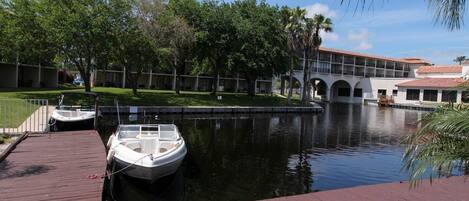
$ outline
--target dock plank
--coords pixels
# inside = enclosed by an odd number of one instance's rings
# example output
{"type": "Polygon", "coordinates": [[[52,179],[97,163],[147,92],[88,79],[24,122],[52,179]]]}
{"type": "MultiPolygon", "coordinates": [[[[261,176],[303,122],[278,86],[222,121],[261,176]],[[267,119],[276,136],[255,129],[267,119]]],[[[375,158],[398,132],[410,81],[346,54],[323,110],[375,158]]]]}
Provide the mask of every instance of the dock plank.
{"type": "Polygon", "coordinates": [[[434,180],[432,184],[428,181],[424,181],[416,188],[410,188],[409,182],[381,184],[364,186],[341,189],[318,192],[300,195],[291,196],[268,199],[265,201],[372,201],[376,200],[385,201],[454,201],[465,201],[469,200],[469,180],[466,181],[467,177],[463,176],[459,176],[457,177],[445,178],[434,180]]]}
{"type": "Polygon", "coordinates": [[[104,180],[100,177],[105,173],[106,163],[105,147],[96,131],[91,130],[89,131],[75,131],[36,135],[30,136],[20,143],[6,159],[0,163],[0,200],[22,201],[33,200],[102,200],[102,192],[104,180]],[[92,177],[95,175],[99,176],[96,178],[92,177]]]}

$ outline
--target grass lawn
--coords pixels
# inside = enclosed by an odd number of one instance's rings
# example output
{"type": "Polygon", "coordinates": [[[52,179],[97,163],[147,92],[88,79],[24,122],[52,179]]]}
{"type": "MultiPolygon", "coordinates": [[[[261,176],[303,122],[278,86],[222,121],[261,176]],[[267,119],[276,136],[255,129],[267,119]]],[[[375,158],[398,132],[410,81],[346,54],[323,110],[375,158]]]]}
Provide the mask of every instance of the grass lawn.
{"type": "Polygon", "coordinates": [[[9,143],[11,139],[12,138],[8,135],[6,135],[0,134],[0,144],[9,143]]]}
{"type": "MultiPolygon", "coordinates": [[[[140,89],[138,97],[134,96],[131,89],[100,87],[96,87],[91,90],[100,95],[100,105],[114,105],[114,98],[118,99],[120,105],[147,106],[285,106],[287,103],[287,99],[282,97],[267,95],[257,95],[252,97],[239,93],[218,93],[222,96],[222,100],[217,100],[217,97],[209,94],[209,92],[200,92],[184,91],[179,95],[175,94],[174,91],[164,90],[156,90],[140,89]]],[[[35,98],[42,99],[48,99],[50,104],[57,104],[59,93],[65,90],[70,91],[84,91],[84,88],[68,88],[52,89],[33,89],[25,88],[0,91],[0,99],[8,98],[31,99],[35,98]]],[[[292,100],[294,105],[299,105],[299,101],[296,99],[292,100]]]]}
{"type": "Polygon", "coordinates": [[[31,114],[39,108],[39,105],[33,103],[25,100],[19,99],[7,100],[9,101],[1,100],[5,98],[0,96],[0,124],[1,128],[5,124],[7,128],[16,128],[20,126],[31,114]]]}

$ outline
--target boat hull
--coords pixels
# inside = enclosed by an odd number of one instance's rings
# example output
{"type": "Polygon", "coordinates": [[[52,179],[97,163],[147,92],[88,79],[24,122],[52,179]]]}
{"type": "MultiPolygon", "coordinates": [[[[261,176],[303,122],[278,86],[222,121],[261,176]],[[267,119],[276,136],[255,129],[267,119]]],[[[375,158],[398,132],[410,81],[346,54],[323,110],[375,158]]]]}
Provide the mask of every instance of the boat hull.
{"type": "Polygon", "coordinates": [[[122,171],[122,173],[128,176],[140,179],[149,181],[152,183],[161,178],[173,174],[177,171],[183,160],[185,155],[185,149],[183,153],[179,155],[175,160],[168,163],[155,166],[151,167],[146,167],[134,164],[133,165],[116,157],[114,157],[114,161],[116,164],[116,171],[122,171]]]}
{"type": "Polygon", "coordinates": [[[61,121],[56,119],[52,119],[51,122],[56,122],[52,124],[50,130],[53,131],[63,131],[80,130],[84,130],[93,129],[94,127],[94,118],[89,118],[91,119],[87,119],[76,121],[61,121]]]}

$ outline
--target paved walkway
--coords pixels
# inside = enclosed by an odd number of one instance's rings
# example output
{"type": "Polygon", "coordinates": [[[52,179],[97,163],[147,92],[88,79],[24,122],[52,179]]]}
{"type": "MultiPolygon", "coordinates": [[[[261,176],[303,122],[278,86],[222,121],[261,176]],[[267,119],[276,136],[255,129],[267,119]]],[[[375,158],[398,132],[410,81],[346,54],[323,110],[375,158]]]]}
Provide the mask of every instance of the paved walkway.
{"type": "Polygon", "coordinates": [[[409,182],[372,185],[326,191],[293,196],[271,199],[268,201],[469,201],[469,180],[465,181],[467,177],[452,177],[438,180],[434,180],[434,184],[430,185],[429,181],[425,181],[419,185],[419,187],[413,189],[409,189],[409,182]]]}
{"type": "Polygon", "coordinates": [[[100,177],[105,173],[106,161],[105,148],[97,131],[73,131],[71,132],[62,132],[50,134],[32,135],[19,144],[16,148],[4,161],[0,162],[0,200],[16,201],[41,200],[97,200],[101,201],[103,185],[104,180],[100,177]]]}

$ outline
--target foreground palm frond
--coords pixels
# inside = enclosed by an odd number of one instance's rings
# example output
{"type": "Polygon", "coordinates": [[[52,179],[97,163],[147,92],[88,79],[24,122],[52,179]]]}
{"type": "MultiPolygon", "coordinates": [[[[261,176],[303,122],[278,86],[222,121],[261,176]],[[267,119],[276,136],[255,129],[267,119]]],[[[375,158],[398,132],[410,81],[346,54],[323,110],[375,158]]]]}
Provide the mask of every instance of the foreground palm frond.
{"type": "Polygon", "coordinates": [[[425,116],[421,121],[422,127],[414,134],[406,138],[405,142],[409,144],[404,155],[404,169],[409,170],[411,182],[413,186],[417,185],[422,178],[428,176],[432,182],[433,177],[450,176],[456,168],[465,171],[469,171],[469,107],[460,105],[456,107],[451,106],[439,107],[436,111],[425,116]]]}
{"type": "MultiPolygon", "coordinates": [[[[447,27],[450,30],[455,30],[460,29],[464,22],[464,18],[466,13],[466,9],[469,3],[469,1],[463,0],[427,0],[430,9],[434,11],[434,18],[436,23],[440,23],[447,27]]],[[[364,10],[367,8],[371,8],[375,1],[376,0],[358,0],[354,1],[348,0],[341,0],[341,4],[345,4],[349,6],[351,2],[355,3],[355,12],[358,10],[364,10]]],[[[384,2],[387,0],[381,0],[384,2]]]]}

